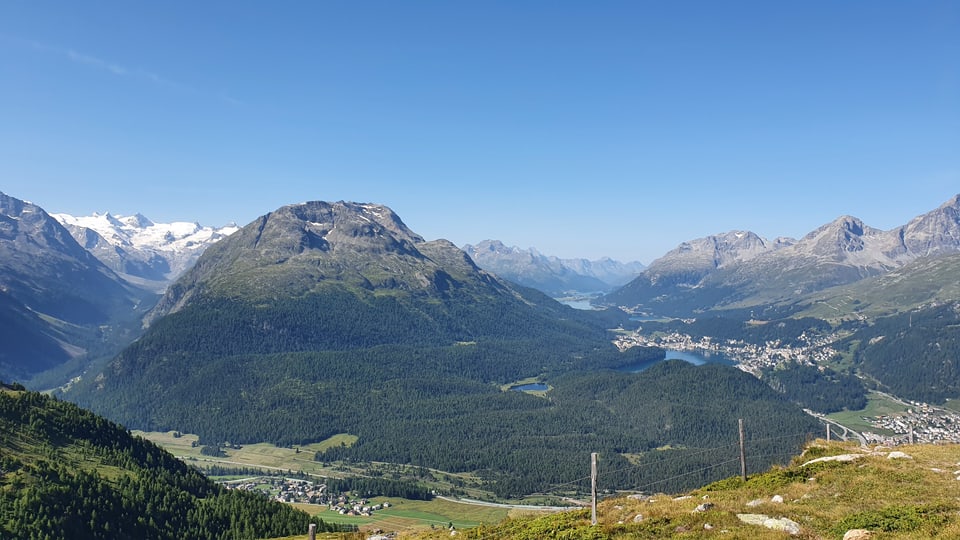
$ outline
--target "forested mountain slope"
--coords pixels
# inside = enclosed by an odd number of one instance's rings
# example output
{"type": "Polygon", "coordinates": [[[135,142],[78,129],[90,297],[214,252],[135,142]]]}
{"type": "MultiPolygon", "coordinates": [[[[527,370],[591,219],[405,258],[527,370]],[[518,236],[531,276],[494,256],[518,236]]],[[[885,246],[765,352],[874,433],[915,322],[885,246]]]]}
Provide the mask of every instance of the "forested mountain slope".
{"type": "MultiPolygon", "coordinates": [[[[248,492],[226,490],[151,443],[131,436],[124,428],[71,404],[0,382],[0,538],[47,539],[218,539],[261,538],[304,533],[312,520],[306,513],[248,492]]],[[[331,528],[320,522],[321,530],[331,528]]]]}

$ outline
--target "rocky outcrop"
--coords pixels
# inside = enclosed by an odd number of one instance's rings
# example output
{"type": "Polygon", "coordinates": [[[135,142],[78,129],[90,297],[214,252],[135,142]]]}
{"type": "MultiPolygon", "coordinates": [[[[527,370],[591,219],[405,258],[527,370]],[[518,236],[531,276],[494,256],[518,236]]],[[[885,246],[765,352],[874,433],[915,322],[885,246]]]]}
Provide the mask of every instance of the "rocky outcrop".
{"type": "Polygon", "coordinates": [[[775,518],[762,514],[737,514],[738,519],[745,523],[761,526],[769,529],[786,532],[792,536],[800,535],[801,530],[800,525],[792,520],[783,517],[775,518]]]}

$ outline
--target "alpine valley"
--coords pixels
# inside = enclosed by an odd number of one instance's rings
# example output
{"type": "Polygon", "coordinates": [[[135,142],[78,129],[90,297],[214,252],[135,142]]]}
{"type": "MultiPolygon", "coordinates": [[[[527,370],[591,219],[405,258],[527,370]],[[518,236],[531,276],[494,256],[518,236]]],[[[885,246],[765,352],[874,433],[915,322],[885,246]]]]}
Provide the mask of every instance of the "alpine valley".
{"type": "Polygon", "coordinates": [[[425,240],[383,204],[317,201],[281,207],[238,229],[154,224],[141,216],[52,217],[35,205],[3,195],[0,315],[6,320],[0,378],[22,380],[39,389],[63,386],[56,394],[135,430],[190,432],[208,447],[264,442],[298,446],[349,433],[349,443],[326,447],[311,458],[324,463],[393,463],[476,476],[479,487],[501,498],[585,491],[584,456],[602,455],[605,488],[676,491],[737,474],[737,419],[748,426],[752,469],[786,462],[810,438],[823,432],[822,414],[864,409],[875,391],[935,404],[959,397],[960,311],[960,196],[894,230],[880,231],[846,215],[799,239],[767,239],[749,231],[735,231],[686,242],[644,268],[635,263],[560,260],[490,241],[461,249],[446,240],[425,240]],[[727,353],[740,366],[663,361],[665,347],[727,353]],[[574,310],[550,297],[569,290],[605,290],[632,279],[599,299],[596,310],[574,310]],[[537,382],[547,391],[519,392],[512,387],[537,382]]]}
{"type": "Polygon", "coordinates": [[[65,214],[49,214],[38,206],[0,192],[0,321],[0,379],[26,380],[41,375],[34,383],[41,387],[76,375],[92,362],[111,357],[141,333],[141,319],[152,307],[168,284],[193,264],[206,247],[238,229],[234,225],[216,229],[192,223],[158,224],[139,214],[131,217],[115,217],[107,213],[78,218],[65,214]]]}
{"type": "MultiPolygon", "coordinates": [[[[537,291],[509,283],[478,268],[464,252],[445,240],[425,241],[387,207],[374,204],[312,202],[279,208],[208,248],[194,266],[169,288],[148,317],[148,331],[99,373],[91,373],[71,389],[67,397],[134,428],[198,433],[205,444],[271,442],[280,446],[320,441],[341,432],[357,436],[355,444],[327,449],[316,457],[321,460],[408,463],[453,472],[480,472],[487,487],[503,497],[549,490],[580,476],[584,454],[603,451],[613,468],[629,465],[628,456],[638,456],[669,443],[680,449],[630,458],[662,461],[668,453],[677,457],[661,467],[674,467],[697,454],[684,449],[727,440],[737,417],[748,418],[759,438],[789,437],[776,449],[795,448],[818,423],[760,380],[730,367],[698,368],[678,361],[657,366],[639,375],[625,374],[614,369],[663,357],[662,350],[641,347],[619,352],[609,330],[626,321],[626,313],[572,310],[537,291]],[[547,398],[504,389],[514,381],[536,379],[550,383],[547,398]]],[[[617,481],[621,488],[636,480],[626,476],[617,481]]]]}

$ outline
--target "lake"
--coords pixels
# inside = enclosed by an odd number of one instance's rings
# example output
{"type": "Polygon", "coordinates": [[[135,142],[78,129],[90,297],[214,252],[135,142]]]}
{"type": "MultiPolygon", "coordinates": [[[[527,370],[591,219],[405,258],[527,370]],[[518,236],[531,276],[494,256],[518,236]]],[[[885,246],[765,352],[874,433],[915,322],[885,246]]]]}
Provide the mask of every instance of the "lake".
{"type": "Polygon", "coordinates": [[[592,301],[600,297],[602,293],[597,292],[593,293],[587,293],[555,298],[554,299],[561,303],[580,310],[591,310],[604,309],[602,308],[597,308],[591,304],[592,301]]]}
{"type": "Polygon", "coordinates": [[[515,391],[525,392],[530,391],[548,391],[548,386],[543,383],[531,383],[529,384],[518,385],[510,387],[510,390],[515,391]]]}
{"type": "MultiPolygon", "coordinates": [[[[717,363],[729,366],[733,366],[738,363],[720,353],[698,352],[671,350],[666,350],[664,358],[658,360],[654,360],[628,365],[618,369],[617,371],[625,373],[639,373],[660,362],[674,359],[681,360],[697,366],[712,363],[717,363]]],[[[523,392],[543,392],[549,389],[548,385],[537,382],[511,386],[508,390],[523,392]]]]}
{"type": "Polygon", "coordinates": [[[663,359],[637,363],[622,367],[618,371],[630,373],[639,373],[662,361],[675,359],[682,360],[695,365],[703,365],[709,363],[717,363],[729,366],[733,366],[738,363],[720,353],[698,352],[671,350],[667,350],[663,359]]]}

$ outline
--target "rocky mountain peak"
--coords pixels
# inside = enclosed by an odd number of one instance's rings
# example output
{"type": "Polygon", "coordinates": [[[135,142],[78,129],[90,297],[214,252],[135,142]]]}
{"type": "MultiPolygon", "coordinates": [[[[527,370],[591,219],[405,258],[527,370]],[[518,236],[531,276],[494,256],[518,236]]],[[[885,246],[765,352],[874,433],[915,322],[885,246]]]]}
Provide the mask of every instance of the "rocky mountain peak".
{"type": "Polygon", "coordinates": [[[124,218],[120,221],[125,225],[143,229],[153,226],[154,222],[149,219],[145,216],[140,213],[136,213],[135,215],[124,218]]]}
{"type": "Polygon", "coordinates": [[[651,263],[645,272],[652,275],[657,275],[665,272],[669,273],[681,269],[689,275],[693,277],[712,270],[747,261],[778,248],[784,244],[772,243],[750,231],[735,230],[720,234],[704,237],[681,243],[678,247],[651,263]]]}
{"type": "Polygon", "coordinates": [[[0,239],[11,242],[8,246],[12,249],[40,254],[44,250],[49,249],[66,254],[87,262],[89,256],[73,239],[61,225],[41,208],[29,202],[11,197],[0,192],[0,239]]]}
{"type": "Polygon", "coordinates": [[[960,249],[960,193],[931,212],[918,216],[902,227],[898,228],[893,232],[901,239],[900,249],[896,250],[897,255],[906,254],[912,258],[927,256],[960,249]]]}
{"type": "Polygon", "coordinates": [[[198,294],[262,299],[302,295],[332,286],[364,294],[390,291],[390,295],[442,297],[456,290],[463,291],[491,281],[491,276],[479,270],[465,254],[450,242],[442,240],[428,242],[408,228],[394,212],[386,206],[369,203],[312,201],[285,206],[258,218],[235,233],[207,249],[194,266],[169,288],[151,318],[179,310],[198,294]]]}
{"type": "Polygon", "coordinates": [[[848,215],[844,215],[827,224],[822,226],[803,237],[796,245],[799,249],[808,251],[812,254],[820,256],[839,256],[843,253],[864,251],[866,244],[865,238],[880,236],[884,231],[866,226],[860,219],[848,215]]]}
{"type": "Polygon", "coordinates": [[[415,245],[424,242],[423,238],[411,231],[393,211],[386,206],[366,203],[313,201],[283,207],[260,218],[259,230],[255,241],[258,245],[263,241],[272,249],[297,253],[307,250],[331,251],[336,250],[378,253],[389,252],[416,253],[415,245]]]}

